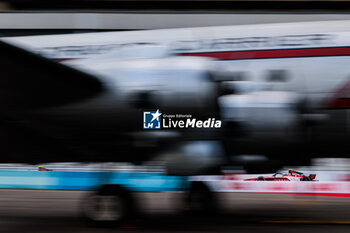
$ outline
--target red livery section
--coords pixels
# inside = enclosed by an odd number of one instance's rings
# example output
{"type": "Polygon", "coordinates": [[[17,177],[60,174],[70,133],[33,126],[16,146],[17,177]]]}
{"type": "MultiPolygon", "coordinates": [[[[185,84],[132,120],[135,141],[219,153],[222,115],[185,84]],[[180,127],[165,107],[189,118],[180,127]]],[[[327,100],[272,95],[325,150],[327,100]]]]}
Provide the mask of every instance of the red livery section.
{"type": "Polygon", "coordinates": [[[208,57],[217,59],[222,60],[228,60],[251,59],[258,59],[281,58],[287,58],[308,57],[331,56],[350,56],[350,47],[328,47],[326,48],[322,47],[320,48],[309,48],[287,49],[282,49],[260,50],[236,51],[214,52],[183,53],[178,55],[185,56],[197,56],[208,57]]]}
{"type": "Polygon", "coordinates": [[[326,102],[323,107],[325,108],[332,109],[345,109],[350,108],[350,80],[348,80],[343,84],[341,84],[341,85],[331,96],[326,102]]]}

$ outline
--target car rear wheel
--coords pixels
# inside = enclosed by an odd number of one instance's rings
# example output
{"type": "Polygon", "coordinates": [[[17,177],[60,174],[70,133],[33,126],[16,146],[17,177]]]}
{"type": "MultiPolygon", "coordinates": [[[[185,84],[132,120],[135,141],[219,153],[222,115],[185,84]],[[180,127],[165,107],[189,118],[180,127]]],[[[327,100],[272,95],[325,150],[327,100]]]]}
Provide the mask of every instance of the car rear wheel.
{"type": "Polygon", "coordinates": [[[82,213],[85,219],[97,225],[102,226],[114,226],[119,224],[128,217],[130,216],[133,211],[133,204],[131,194],[127,191],[119,186],[107,185],[100,188],[100,189],[95,192],[86,196],[83,201],[82,208],[82,213]]]}
{"type": "Polygon", "coordinates": [[[216,206],[215,195],[208,187],[207,185],[202,182],[193,182],[186,196],[185,201],[186,209],[193,213],[199,213],[204,214],[211,213],[216,210],[216,206]]]}
{"type": "Polygon", "coordinates": [[[311,181],[311,179],[309,177],[305,176],[300,179],[302,181],[311,181]]]}

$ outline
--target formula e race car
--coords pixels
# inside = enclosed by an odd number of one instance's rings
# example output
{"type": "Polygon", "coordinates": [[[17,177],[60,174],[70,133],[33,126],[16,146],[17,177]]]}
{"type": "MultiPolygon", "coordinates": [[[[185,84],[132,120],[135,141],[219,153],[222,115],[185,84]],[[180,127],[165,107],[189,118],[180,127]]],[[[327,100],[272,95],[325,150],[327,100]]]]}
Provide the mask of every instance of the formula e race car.
{"type": "Polygon", "coordinates": [[[288,173],[282,173],[276,172],[274,175],[270,176],[261,176],[254,178],[244,179],[244,181],[315,181],[316,175],[317,174],[311,174],[308,176],[301,172],[293,170],[294,169],[290,169],[289,168],[288,173]]]}

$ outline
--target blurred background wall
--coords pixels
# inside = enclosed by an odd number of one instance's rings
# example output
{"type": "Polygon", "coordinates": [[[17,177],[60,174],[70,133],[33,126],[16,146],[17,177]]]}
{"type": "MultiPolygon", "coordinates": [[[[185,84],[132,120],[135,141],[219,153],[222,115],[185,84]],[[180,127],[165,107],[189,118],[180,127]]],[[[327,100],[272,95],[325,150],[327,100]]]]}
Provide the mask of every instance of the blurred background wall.
{"type": "Polygon", "coordinates": [[[350,1],[305,1],[301,0],[289,1],[235,1],[231,0],[221,1],[208,0],[202,1],[184,0],[180,1],[166,0],[161,1],[137,0],[74,0],[70,1],[62,0],[43,1],[39,0],[5,0],[0,2],[0,36],[11,36],[41,34],[66,33],[98,31],[121,30],[150,29],[227,25],[255,24],[289,22],[315,21],[326,20],[345,20],[350,19],[350,1]]]}

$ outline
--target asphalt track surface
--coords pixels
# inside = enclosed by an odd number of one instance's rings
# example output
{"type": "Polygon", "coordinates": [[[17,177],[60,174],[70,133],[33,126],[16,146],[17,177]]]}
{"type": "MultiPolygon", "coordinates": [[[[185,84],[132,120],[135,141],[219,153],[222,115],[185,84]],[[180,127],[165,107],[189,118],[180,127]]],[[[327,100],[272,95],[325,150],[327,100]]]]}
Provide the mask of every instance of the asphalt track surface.
{"type": "Polygon", "coordinates": [[[184,212],[184,207],[181,203],[181,193],[137,193],[137,199],[142,205],[143,212],[137,217],[125,222],[121,226],[113,228],[100,228],[89,224],[80,217],[80,210],[79,203],[86,192],[66,191],[16,190],[0,190],[0,232],[66,232],[84,233],[97,232],[267,232],[271,233],[306,232],[350,232],[350,199],[346,198],[297,196],[269,194],[224,194],[219,197],[220,213],[196,215],[184,212]]]}

